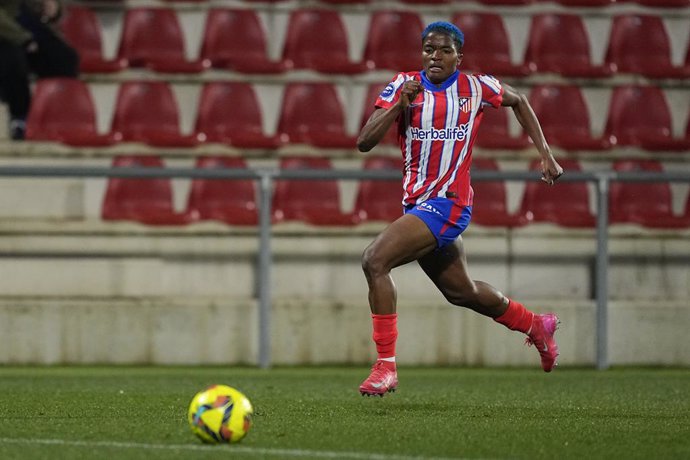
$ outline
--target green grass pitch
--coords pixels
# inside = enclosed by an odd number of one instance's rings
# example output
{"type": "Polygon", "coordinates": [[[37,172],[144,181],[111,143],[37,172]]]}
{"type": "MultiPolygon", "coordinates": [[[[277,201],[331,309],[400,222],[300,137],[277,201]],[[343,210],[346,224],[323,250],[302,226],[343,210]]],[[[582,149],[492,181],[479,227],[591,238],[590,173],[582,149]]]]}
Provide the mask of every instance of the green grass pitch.
{"type": "Polygon", "coordinates": [[[399,391],[382,398],[362,398],[356,389],[369,370],[365,368],[316,367],[271,369],[204,367],[0,367],[0,459],[119,459],[314,458],[387,460],[421,458],[534,458],[671,459],[690,458],[690,369],[618,369],[602,372],[586,369],[558,369],[549,375],[533,369],[399,368],[399,391]],[[212,383],[224,383],[242,390],[252,401],[256,410],[253,429],[239,445],[203,446],[192,434],[186,423],[187,406],[195,393],[212,383]]]}

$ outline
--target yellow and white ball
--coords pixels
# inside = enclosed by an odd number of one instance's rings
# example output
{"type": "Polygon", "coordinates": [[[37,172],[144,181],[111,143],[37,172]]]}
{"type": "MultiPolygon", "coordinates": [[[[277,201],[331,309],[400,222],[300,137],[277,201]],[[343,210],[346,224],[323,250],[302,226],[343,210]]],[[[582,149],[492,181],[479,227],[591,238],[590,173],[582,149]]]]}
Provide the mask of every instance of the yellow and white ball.
{"type": "Polygon", "coordinates": [[[190,404],[188,412],[188,422],[193,433],[205,443],[233,443],[238,442],[245,437],[251,426],[252,422],[253,408],[251,403],[247,397],[239,391],[226,385],[213,385],[208,388],[196,394],[190,404]]]}

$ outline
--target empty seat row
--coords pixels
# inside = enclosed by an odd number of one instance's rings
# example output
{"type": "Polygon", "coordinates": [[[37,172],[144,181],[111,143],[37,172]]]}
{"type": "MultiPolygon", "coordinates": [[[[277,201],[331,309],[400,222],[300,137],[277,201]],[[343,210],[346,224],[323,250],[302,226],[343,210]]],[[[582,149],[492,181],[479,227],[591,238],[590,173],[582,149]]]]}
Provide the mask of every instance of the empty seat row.
{"type": "MultiPolygon", "coordinates": [[[[501,181],[474,181],[473,186],[475,194],[472,222],[485,226],[518,227],[532,223],[549,223],[568,228],[592,228],[596,221],[587,185],[582,182],[561,182],[553,187],[547,187],[537,182],[527,182],[518,211],[511,214],[507,208],[505,183],[501,181]]],[[[612,182],[609,192],[609,224],[634,224],[649,228],[687,228],[690,224],[690,194],[686,197],[683,215],[676,215],[673,211],[671,186],[667,182],[652,183],[612,182]]],[[[663,172],[663,167],[658,161],[639,159],[632,160],[625,159],[613,162],[612,169],[619,172],[643,171],[650,172],[663,172]]],[[[481,170],[498,170],[497,162],[487,159],[474,159],[473,168],[481,170]]],[[[566,159],[558,159],[559,163],[568,171],[582,171],[581,165],[575,160],[566,159]]],[[[537,159],[531,163],[530,169],[540,171],[540,163],[537,159]]]]}
{"type": "MultiPolygon", "coordinates": [[[[214,220],[233,225],[256,225],[258,221],[255,183],[250,180],[196,179],[192,181],[185,211],[177,212],[173,209],[172,186],[169,179],[125,179],[115,178],[109,180],[102,208],[102,219],[107,220],[129,220],[151,225],[180,225],[202,220],[214,220]]],[[[400,214],[401,196],[397,198],[397,206],[390,202],[391,181],[380,183],[362,183],[356,211],[349,213],[341,211],[340,196],[336,181],[329,180],[289,181],[280,179],[276,183],[272,201],[272,222],[299,221],[314,225],[351,225],[368,220],[390,220],[395,213],[400,214]]],[[[284,169],[331,169],[330,160],[326,158],[297,156],[282,159],[280,167],[284,169]]],[[[239,157],[221,157],[205,156],[197,159],[196,168],[246,168],[246,161],[239,157]]],[[[157,156],[123,156],[113,159],[113,167],[164,167],[163,161],[157,156]]],[[[369,158],[365,167],[382,169],[394,166],[401,172],[402,161],[384,157],[378,158],[369,158]]]]}
{"type": "MultiPolygon", "coordinates": [[[[159,147],[192,147],[204,142],[221,143],[241,148],[273,149],[286,144],[307,144],[320,148],[355,148],[356,139],[346,131],[345,110],[334,85],[327,83],[290,83],[286,85],[282,101],[276,101],[279,111],[277,134],[268,136],[263,129],[263,114],[253,85],[240,82],[207,82],[202,87],[193,133],[181,134],[179,109],[170,84],[162,81],[128,81],[119,85],[110,132],[104,134],[97,131],[96,110],[89,86],[79,79],[56,78],[39,80],[27,122],[27,139],[31,141],[54,141],[76,146],[107,146],[119,142],[140,142],[159,147]]],[[[568,150],[607,150],[614,146],[630,146],[652,151],[681,151],[690,149],[690,119],[683,139],[673,137],[671,113],[663,91],[656,87],[628,85],[615,88],[612,93],[607,123],[603,136],[593,136],[587,105],[579,88],[571,85],[541,85],[533,88],[529,97],[547,138],[553,145],[568,150]]],[[[507,110],[486,110],[476,143],[478,147],[490,149],[522,149],[530,146],[526,134],[515,137],[510,135],[507,110]]],[[[370,85],[365,96],[365,109],[360,124],[364,124],[383,85],[370,85]]],[[[392,128],[381,144],[397,145],[396,133],[392,128]]]]}
{"type": "Polygon", "coordinates": [[[131,81],[120,84],[110,133],[102,134],[97,132],[95,104],[87,84],[77,79],[57,78],[39,80],[27,122],[27,140],[40,141],[56,141],[75,146],[108,146],[120,141],[145,143],[160,147],[192,147],[202,142],[224,143],[242,148],[274,148],[287,143],[303,143],[326,148],[355,148],[355,138],[345,133],[344,114],[334,86],[329,84],[289,84],[285,90],[277,136],[264,135],[262,125],[262,113],[253,87],[247,83],[233,82],[216,82],[204,84],[194,134],[184,135],[180,132],[180,112],[170,85],[162,81],[131,81]]]}
{"type": "MultiPolygon", "coordinates": [[[[185,210],[177,213],[173,208],[172,187],[169,179],[133,179],[111,178],[108,184],[102,208],[103,220],[129,220],[151,225],[181,225],[210,219],[233,225],[257,225],[257,202],[254,182],[250,180],[193,179],[185,210]]],[[[276,223],[297,221],[312,225],[345,226],[368,222],[391,222],[400,216],[402,191],[400,180],[364,180],[359,182],[353,212],[342,211],[338,186],[335,180],[277,180],[272,198],[272,221],[276,223]]],[[[517,227],[532,223],[549,223],[571,228],[592,228],[595,224],[587,185],[583,182],[562,182],[553,188],[536,181],[527,183],[519,210],[513,214],[508,212],[505,182],[501,181],[476,181],[472,184],[475,191],[473,222],[483,226],[517,227]]],[[[683,216],[674,214],[669,183],[638,183],[614,182],[610,190],[610,220],[612,224],[636,224],[651,228],[690,228],[690,194],[687,199],[683,216]]],[[[327,158],[297,156],[282,158],[279,166],[284,169],[327,169],[332,167],[327,158]]],[[[199,168],[247,168],[246,162],[240,157],[200,157],[195,164],[199,168]]],[[[162,160],[154,156],[130,156],[114,158],[114,167],[164,167],[162,160]]],[[[651,160],[619,160],[612,165],[615,171],[662,171],[661,163],[651,160]]],[[[395,158],[371,156],[365,159],[363,168],[402,171],[402,160],[395,158]]],[[[473,165],[474,170],[499,170],[496,161],[478,158],[473,165]]],[[[567,171],[581,171],[580,164],[573,160],[561,160],[567,171]]],[[[539,169],[539,162],[533,162],[530,169],[539,169]]]]}
{"type": "MultiPolygon", "coordinates": [[[[510,6],[549,3],[554,3],[569,7],[598,7],[609,6],[617,4],[635,4],[652,7],[670,7],[677,8],[690,6],[690,0],[396,0],[402,4],[433,5],[462,4],[475,2],[486,5],[510,6]]],[[[328,4],[367,4],[374,3],[373,0],[317,0],[321,3],[328,4]]],[[[247,3],[278,3],[286,0],[243,0],[247,3]]],[[[207,0],[166,0],[173,2],[177,1],[182,2],[198,2],[207,0]]]]}
{"type": "MultiPolygon", "coordinates": [[[[117,56],[111,60],[104,59],[100,23],[94,11],[82,6],[72,6],[61,26],[67,39],[82,56],[81,67],[84,72],[115,72],[128,68],[143,68],[166,73],[198,73],[210,68],[257,74],[276,74],[295,69],[306,69],[328,74],[354,74],[377,69],[405,71],[418,69],[421,65],[419,38],[423,29],[422,17],[414,11],[372,11],[362,61],[353,63],[350,56],[350,40],[340,12],[327,9],[302,9],[291,11],[281,59],[277,61],[268,59],[266,34],[256,11],[249,9],[214,8],[208,11],[198,60],[188,60],[185,54],[185,39],[176,11],[166,8],[134,8],[126,10],[117,56]]],[[[605,60],[602,65],[593,65],[590,53],[591,41],[581,16],[572,14],[536,14],[532,19],[526,52],[522,63],[513,63],[511,56],[511,43],[502,17],[495,13],[466,12],[454,14],[451,20],[464,31],[466,39],[462,69],[469,71],[485,72],[501,76],[525,76],[535,72],[552,72],[568,77],[606,77],[617,73],[640,74],[650,78],[690,78],[690,46],[684,64],[676,67],[671,60],[671,42],[663,21],[659,16],[635,14],[613,16],[605,60]]]]}
{"type": "MultiPolygon", "coordinates": [[[[684,138],[673,137],[671,112],[663,92],[659,88],[651,86],[624,85],[615,88],[612,92],[605,125],[602,135],[598,136],[593,135],[587,105],[579,88],[571,85],[541,85],[533,88],[529,96],[530,102],[539,119],[548,142],[552,145],[567,150],[602,151],[615,147],[634,147],[649,151],[681,152],[690,150],[690,118],[687,124],[684,138]]],[[[485,148],[504,148],[526,146],[528,141],[526,134],[516,138],[511,138],[507,130],[507,122],[508,112],[504,110],[490,110],[486,112],[476,145],[485,148]]]]}

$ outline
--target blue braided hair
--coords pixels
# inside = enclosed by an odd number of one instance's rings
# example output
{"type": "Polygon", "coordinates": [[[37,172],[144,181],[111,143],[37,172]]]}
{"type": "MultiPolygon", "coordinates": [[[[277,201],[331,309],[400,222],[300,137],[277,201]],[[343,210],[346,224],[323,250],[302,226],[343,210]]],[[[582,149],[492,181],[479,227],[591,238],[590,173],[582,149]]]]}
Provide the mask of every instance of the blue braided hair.
{"type": "Polygon", "coordinates": [[[464,34],[457,26],[451,23],[443,21],[439,21],[428,24],[422,33],[422,41],[424,41],[431,32],[436,32],[448,35],[454,42],[458,51],[460,51],[464,44],[464,34]]]}

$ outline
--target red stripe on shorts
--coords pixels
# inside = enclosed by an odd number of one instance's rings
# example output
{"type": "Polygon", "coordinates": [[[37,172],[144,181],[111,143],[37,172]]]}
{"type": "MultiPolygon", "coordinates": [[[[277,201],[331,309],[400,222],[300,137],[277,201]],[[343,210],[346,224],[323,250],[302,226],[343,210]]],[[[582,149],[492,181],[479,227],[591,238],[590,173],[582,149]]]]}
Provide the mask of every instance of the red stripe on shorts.
{"type": "Polygon", "coordinates": [[[439,235],[443,235],[447,229],[456,224],[462,213],[465,207],[457,204],[453,204],[450,215],[447,222],[444,224],[439,233],[439,235]]]}

